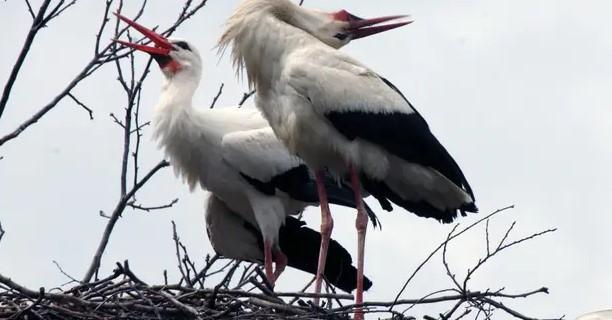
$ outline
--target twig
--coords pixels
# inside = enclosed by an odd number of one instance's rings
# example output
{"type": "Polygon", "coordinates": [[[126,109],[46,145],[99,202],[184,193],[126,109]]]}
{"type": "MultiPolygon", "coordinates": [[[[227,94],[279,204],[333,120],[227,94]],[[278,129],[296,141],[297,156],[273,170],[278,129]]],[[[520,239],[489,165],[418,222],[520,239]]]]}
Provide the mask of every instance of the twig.
{"type": "Polygon", "coordinates": [[[223,84],[222,82],[219,88],[218,92],[214,98],[210,106],[210,109],[214,108],[215,105],[221,95],[223,91],[224,86],[224,82],[223,84]]]}
{"type": "Polygon", "coordinates": [[[154,292],[164,297],[180,310],[190,317],[195,319],[199,319],[200,318],[198,314],[197,310],[192,307],[182,303],[176,299],[172,296],[162,291],[158,292],[154,292]]]}
{"type": "Polygon", "coordinates": [[[82,282],[89,282],[100,265],[101,258],[105,250],[115,225],[120,217],[132,196],[150,179],[161,169],[169,166],[169,163],[165,160],[163,160],[154,167],[128,192],[123,196],[121,198],[117,204],[111,216],[103,233],[102,238],[88,270],[83,278],[82,282]]]}
{"type": "Polygon", "coordinates": [[[109,115],[113,120],[116,124],[118,124],[121,128],[125,129],[125,124],[117,118],[114,114],[115,113],[110,113],[109,115]]]}
{"type": "Polygon", "coordinates": [[[255,298],[250,298],[250,300],[249,301],[255,305],[266,308],[271,308],[299,315],[304,315],[308,313],[304,310],[285,304],[281,304],[255,298]]]}
{"type": "Polygon", "coordinates": [[[202,285],[203,285],[207,275],[206,274],[212,266],[220,257],[217,253],[211,258],[209,259],[207,258],[206,264],[204,268],[192,279],[191,278],[191,283],[195,283],[199,281],[200,280],[202,280],[202,285]]]}
{"type": "MultiPolygon", "coordinates": [[[[105,48],[95,55],[62,91],[48,103],[32,116],[11,132],[0,138],[0,146],[7,142],[16,138],[23,132],[32,125],[36,123],[51,110],[65,97],[69,94],[74,87],[100,67],[104,63],[100,61],[101,57],[109,51],[113,45],[109,43],[105,48]]],[[[12,84],[10,80],[12,76],[9,79],[10,86],[5,87],[5,92],[2,97],[7,96],[3,99],[7,100],[11,90],[12,84]],[[6,91],[8,87],[8,92],[6,91]]],[[[107,14],[112,1],[107,1],[106,6],[104,19],[107,19],[107,14]]],[[[101,28],[97,37],[96,44],[98,44],[100,39],[100,35],[105,28],[101,28]]],[[[6,101],[4,103],[0,102],[0,117],[6,101]]],[[[18,62],[13,69],[15,72],[15,67],[20,66],[18,57],[18,62]]],[[[19,70],[17,69],[15,76],[16,77],[19,70]]],[[[46,0],[47,5],[51,1],[46,0]]],[[[22,58],[25,58],[26,51],[22,58]]],[[[27,37],[26,39],[26,45],[28,42],[27,37]]],[[[102,24],[104,27],[105,23],[102,24]]]]}
{"type": "MultiPolygon", "coordinates": [[[[96,39],[94,56],[62,91],[48,103],[37,112],[11,132],[0,138],[0,146],[11,140],[15,139],[31,126],[36,123],[55,107],[64,98],[84,79],[90,76],[102,66],[119,58],[116,52],[123,51],[121,52],[133,51],[125,49],[117,49],[115,42],[110,42],[100,50],[100,44],[103,33],[107,25],[110,7],[113,2],[112,0],[107,0],[105,9],[96,39]]],[[[195,14],[206,4],[207,0],[202,0],[199,4],[193,7],[189,6],[190,10],[182,12],[178,19],[163,34],[169,36],[184,22],[190,18],[195,14]]],[[[7,100],[11,90],[6,87],[2,99],[7,100]]],[[[116,34],[117,38],[127,31],[129,27],[125,27],[116,34]]],[[[146,0],[143,3],[135,19],[143,13],[146,0]]],[[[0,117],[6,102],[0,102],[0,117]]],[[[14,81],[10,81],[11,76],[7,82],[11,88],[14,81]]],[[[64,8],[54,13],[59,13],[67,8],[64,8]]],[[[186,3],[191,3],[191,1],[186,1],[186,3]]],[[[18,74],[17,70],[14,77],[18,74]]],[[[51,0],[45,0],[47,3],[51,0]]],[[[17,62],[15,66],[20,65],[17,62]]]]}
{"type": "Polygon", "coordinates": [[[147,212],[155,211],[158,210],[167,209],[173,207],[179,200],[178,198],[174,198],[170,203],[163,205],[157,206],[147,207],[137,204],[133,201],[129,203],[128,202],[128,206],[134,209],[141,210],[147,212]]]}
{"type": "Polygon", "coordinates": [[[5,230],[2,227],[1,221],[0,223],[0,242],[5,234],[5,230]]]}
{"type": "Polygon", "coordinates": [[[178,268],[180,272],[182,277],[181,281],[183,281],[184,280],[187,285],[187,287],[192,287],[192,284],[190,278],[185,272],[182,265],[181,260],[179,246],[180,241],[176,230],[176,225],[174,221],[173,220],[171,221],[172,225],[172,238],[175,244],[175,251],[176,257],[178,264],[178,268]]]}
{"type": "Polygon", "coordinates": [[[29,12],[33,20],[34,19],[36,18],[36,15],[33,11],[33,9],[29,1],[30,0],[25,0],[25,2],[28,8],[28,12],[29,12]]]}
{"type": "MultiPolygon", "coordinates": [[[[497,214],[508,210],[514,208],[514,205],[496,210],[488,215],[473,223],[451,237],[449,237],[430,253],[430,255],[417,267],[406,281],[395,297],[394,301],[398,301],[400,296],[402,295],[407,286],[410,282],[416,275],[419,271],[439,250],[444,247],[445,244],[476,226],[484,221],[497,214]]],[[[389,310],[392,310],[394,306],[392,304],[389,310]]]]}
{"type": "Polygon", "coordinates": [[[68,273],[65,272],[56,260],[51,261],[54,263],[61,273],[71,280],[73,282],[75,282],[81,284],[81,282],[68,274],[68,273]]]}
{"type": "Polygon", "coordinates": [[[93,114],[93,110],[88,107],[76,98],[73,94],[69,93],[68,92],[68,96],[76,103],[88,112],[90,120],[92,120],[94,119],[93,114]]]}
{"type": "MultiPolygon", "coordinates": [[[[38,32],[44,25],[45,15],[51,0],[44,0],[41,5],[37,13],[33,18],[32,24],[25,40],[24,44],[10,73],[1,96],[0,99],[0,118],[1,118],[16,79],[34,40],[38,32]]],[[[33,13],[29,2],[27,2],[28,7],[31,14],[33,13]]]]}
{"type": "Polygon", "coordinates": [[[256,91],[254,90],[251,91],[247,93],[244,93],[242,98],[241,99],[238,104],[239,107],[242,107],[245,102],[252,96],[254,95],[256,91]]]}

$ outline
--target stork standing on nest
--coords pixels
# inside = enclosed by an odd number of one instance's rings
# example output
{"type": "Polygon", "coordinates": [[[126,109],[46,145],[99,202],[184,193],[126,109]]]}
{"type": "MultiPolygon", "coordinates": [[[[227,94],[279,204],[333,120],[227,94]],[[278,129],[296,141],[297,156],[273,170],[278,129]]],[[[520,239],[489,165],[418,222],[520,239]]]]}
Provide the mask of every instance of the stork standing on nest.
{"type": "MultiPolygon", "coordinates": [[[[378,199],[385,210],[392,210],[392,202],[422,217],[430,217],[446,223],[451,222],[459,213],[476,212],[473,193],[459,166],[431,132],[426,122],[396,87],[360,62],[337,50],[350,41],[402,26],[411,22],[406,21],[389,24],[383,23],[405,17],[394,16],[371,19],[362,19],[344,10],[332,13],[309,10],[286,0],[244,0],[227,21],[226,29],[219,42],[220,50],[232,46],[231,53],[236,69],[246,68],[248,83],[256,89],[256,104],[268,120],[275,133],[293,153],[303,158],[316,174],[322,213],[321,232],[323,236],[320,253],[318,277],[315,288],[318,293],[321,287],[321,273],[325,266],[326,250],[333,223],[325,198],[325,186],[322,171],[327,167],[340,176],[349,175],[356,198],[356,203],[361,204],[360,185],[378,199]]],[[[362,304],[363,257],[367,220],[363,208],[358,204],[356,225],[358,236],[358,270],[356,304],[362,304]]],[[[355,317],[362,318],[362,314],[358,311],[355,317]]]]}
{"type": "MultiPolygon", "coordinates": [[[[192,106],[192,99],[201,79],[202,61],[197,49],[186,41],[168,39],[129,19],[118,14],[119,18],[143,34],[154,43],[154,47],[117,40],[121,44],[150,54],[158,63],[166,79],[154,116],[155,134],[169,159],[176,173],[183,177],[192,189],[198,184],[215,194],[235,213],[252,226],[256,226],[262,237],[266,275],[272,285],[287,265],[287,258],[279,246],[278,232],[288,215],[301,213],[308,205],[317,205],[319,200],[314,180],[302,160],[290,154],[274,134],[266,121],[257,109],[237,108],[207,109],[197,109],[192,106]],[[277,266],[273,272],[273,261],[277,266]]],[[[355,208],[354,195],[350,188],[339,185],[328,175],[325,180],[330,202],[355,208]]],[[[367,209],[371,217],[375,219],[374,213],[367,209]]]]}

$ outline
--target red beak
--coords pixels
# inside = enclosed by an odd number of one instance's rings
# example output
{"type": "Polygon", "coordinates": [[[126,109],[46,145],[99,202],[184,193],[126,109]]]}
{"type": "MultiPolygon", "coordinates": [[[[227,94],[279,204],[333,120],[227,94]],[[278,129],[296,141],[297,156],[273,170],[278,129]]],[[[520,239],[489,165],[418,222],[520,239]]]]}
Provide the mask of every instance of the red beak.
{"type": "Polygon", "coordinates": [[[374,18],[370,19],[364,19],[354,15],[344,10],[342,10],[332,15],[337,19],[348,22],[349,26],[348,30],[351,34],[353,40],[365,37],[386,31],[393,29],[412,23],[412,20],[383,25],[378,25],[380,24],[389,21],[406,18],[409,16],[403,15],[398,15],[374,18]]]}
{"type": "Polygon", "coordinates": [[[393,29],[409,24],[413,22],[412,20],[400,22],[384,25],[378,25],[378,24],[389,21],[409,17],[405,15],[396,15],[392,16],[382,17],[370,19],[355,20],[349,22],[349,29],[353,35],[352,39],[358,39],[393,29]]]}
{"type": "Polygon", "coordinates": [[[156,45],[153,47],[129,42],[116,39],[114,41],[118,42],[125,46],[133,48],[140,51],[146,52],[153,55],[162,56],[168,56],[173,47],[171,43],[167,39],[161,35],[125,17],[118,13],[114,13],[118,18],[125,22],[129,25],[137,30],[153,42],[156,45]]]}

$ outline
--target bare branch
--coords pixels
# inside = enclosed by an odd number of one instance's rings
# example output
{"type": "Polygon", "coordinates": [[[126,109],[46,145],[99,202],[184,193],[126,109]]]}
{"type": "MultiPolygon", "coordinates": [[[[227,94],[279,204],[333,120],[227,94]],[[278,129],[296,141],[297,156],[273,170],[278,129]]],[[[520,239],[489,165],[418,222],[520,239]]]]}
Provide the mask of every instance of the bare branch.
{"type": "MultiPolygon", "coordinates": [[[[7,142],[16,138],[32,125],[36,123],[58,104],[64,98],[84,79],[90,76],[103,65],[116,59],[112,57],[119,52],[125,52],[130,50],[120,48],[117,50],[115,42],[109,42],[104,48],[100,49],[101,36],[107,24],[110,7],[112,0],[107,0],[105,10],[99,30],[96,36],[96,47],[94,56],[62,91],[41,109],[11,132],[0,138],[0,146],[7,142]]],[[[185,12],[177,19],[175,23],[166,30],[163,34],[169,36],[184,22],[190,18],[202,8],[206,4],[207,0],[202,0],[194,7],[189,6],[185,12]]],[[[3,93],[3,97],[0,100],[0,118],[7,100],[14,82],[11,78],[16,78],[20,66],[19,59],[15,66],[3,93]]],[[[135,21],[144,12],[145,0],[143,4],[134,19],[135,21]]],[[[120,36],[128,30],[127,26],[117,32],[116,37],[120,36]]],[[[23,60],[29,49],[29,45],[26,50],[22,50],[23,55],[20,54],[23,60]]],[[[31,42],[26,39],[26,43],[31,45],[31,42]]],[[[47,3],[51,0],[46,0],[47,3]]]]}
{"type": "Polygon", "coordinates": [[[116,117],[114,113],[110,113],[109,115],[113,120],[113,121],[121,127],[125,129],[125,124],[116,117]]]}
{"type": "Polygon", "coordinates": [[[254,90],[251,91],[247,93],[244,93],[242,98],[241,99],[238,104],[239,107],[242,107],[245,102],[252,96],[254,95],[256,91],[254,90]]]}
{"type": "Polygon", "coordinates": [[[173,207],[179,200],[178,198],[174,198],[170,203],[163,205],[150,207],[146,207],[135,203],[136,202],[132,202],[128,203],[128,206],[134,209],[140,210],[148,212],[159,210],[166,209],[173,207]]]}
{"type": "Polygon", "coordinates": [[[61,273],[71,280],[71,282],[75,282],[81,284],[81,282],[70,275],[63,270],[63,269],[56,260],[51,261],[54,263],[61,273]]]}
{"type": "Polygon", "coordinates": [[[33,11],[33,9],[29,1],[30,0],[25,0],[25,2],[28,8],[28,12],[29,12],[33,20],[34,19],[36,18],[36,15],[33,11]]]}
{"type": "Polygon", "coordinates": [[[0,223],[0,241],[1,241],[5,233],[5,231],[2,227],[1,221],[0,223]]]}
{"type": "Polygon", "coordinates": [[[93,110],[88,107],[76,98],[72,93],[68,93],[68,96],[76,103],[88,112],[90,120],[92,120],[94,119],[93,114],[93,110]]]}
{"type": "Polygon", "coordinates": [[[48,22],[57,17],[61,14],[67,9],[76,4],[76,0],[73,0],[64,6],[61,6],[64,4],[64,0],[60,0],[56,6],[48,15],[43,21],[43,25],[46,25],[48,22]]]}
{"type": "Polygon", "coordinates": [[[129,201],[138,190],[161,169],[169,166],[169,162],[163,160],[154,167],[128,192],[120,199],[115,208],[103,233],[100,243],[88,270],[83,278],[82,282],[89,282],[92,278],[94,274],[98,269],[100,265],[102,256],[105,250],[115,225],[125,209],[129,201]]]}
{"type": "MultiPolygon", "coordinates": [[[[32,24],[16,61],[10,73],[1,96],[0,99],[0,118],[1,118],[16,79],[34,40],[38,32],[43,26],[44,16],[51,0],[44,0],[40,7],[38,12],[33,19],[32,24]]],[[[30,9],[30,12],[32,12],[29,2],[27,4],[30,9]]]]}
{"type": "MultiPolygon", "coordinates": [[[[487,220],[491,217],[496,215],[500,213],[514,208],[514,205],[496,210],[488,215],[473,223],[454,235],[449,237],[430,253],[430,254],[415,270],[405,282],[401,289],[399,291],[395,298],[395,301],[399,300],[399,298],[403,293],[407,286],[410,282],[427,262],[442,248],[446,245],[445,244],[483,222],[487,220]]],[[[392,310],[394,306],[392,304],[389,310],[392,310]]]]}
{"type": "Polygon", "coordinates": [[[190,277],[186,274],[183,268],[181,261],[180,252],[179,248],[180,242],[176,229],[176,225],[174,221],[172,219],[171,224],[172,222],[172,228],[173,236],[172,238],[175,244],[175,251],[178,264],[178,268],[182,276],[182,277],[181,281],[185,281],[187,285],[187,287],[192,287],[191,280],[190,282],[190,277]]]}
{"type": "Polygon", "coordinates": [[[214,98],[210,106],[210,109],[214,108],[215,105],[217,101],[221,95],[223,91],[224,86],[224,82],[223,84],[222,82],[219,88],[218,92],[214,98]]]}

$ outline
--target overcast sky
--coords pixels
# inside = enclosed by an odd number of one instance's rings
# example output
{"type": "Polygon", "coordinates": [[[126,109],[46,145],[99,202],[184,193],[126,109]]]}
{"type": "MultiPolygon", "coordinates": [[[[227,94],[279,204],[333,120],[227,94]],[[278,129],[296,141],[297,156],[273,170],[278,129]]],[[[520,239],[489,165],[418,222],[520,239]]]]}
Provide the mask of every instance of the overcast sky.
{"type": "MultiPolygon", "coordinates": [[[[491,222],[492,237],[499,238],[512,221],[517,221],[516,237],[557,226],[557,232],[508,251],[488,263],[472,281],[472,290],[506,287],[508,292],[525,292],[547,285],[552,293],[507,303],[525,314],[536,317],[566,316],[570,319],[585,312],[612,307],[612,214],[609,203],[612,199],[612,34],[610,1],[529,0],[418,1],[306,0],[305,6],[327,10],[345,9],[364,17],[392,14],[412,14],[415,24],[350,44],[344,49],[398,86],[429,122],[431,128],[463,168],[475,192],[481,213],[459,220],[465,226],[497,208],[515,203],[516,208],[491,222]]],[[[67,99],[21,137],[0,147],[0,223],[7,232],[0,244],[0,273],[33,288],[58,285],[66,279],[51,262],[56,259],[68,273],[80,278],[86,270],[106,222],[97,212],[111,212],[118,198],[122,132],[108,117],[109,112],[121,113],[124,99],[111,65],[81,84],[74,93],[94,110],[95,121],[67,99]]],[[[175,220],[182,238],[197,258],[212,251],[204,234],[203,191],[190,192],[168,169],[151,180],[138,199],[153,206],[180,197],[180,201],[172,210],[156,213],[127,212],[119,222],[103,260],[103,273],[111,271],[115,262],[126,259],[145,281],[161,283],[163,269],[174,271],[175,265],[170,220],[175,220]]],[[[103,1],[81,1],[38,35],[0,122],[0,136],[8,133],[56,95],[90,58],[103,1]]],[[[444,239],[452,226],[421,219],[399,209],[392,213],[380,212],[383,230],[369,230],[366,251],[366,274],[375,282],[366,300],[391,300],[411,271],[444,239]]],[[[227,55],[219,59],[214,47],[225,20],[239,1],[210,0],[206,8],[174,34],[197,45],[204,58],[205,77],[195,98],[196,105],[207,107],[223,81],[225,88],[217,106],[234,106],[247,88],[236,80],[227,55]]],[[[5,83],[31,22],[23,1],[1,1],[0,25],[4,26],[0,50],[0,83],[5,83]]],[[[455,272],[461,275],[484,253],[484,231],[482,227],[451,246],[449,257],[455,272]]],[[[416,278],[403,297],[416,298],[433,291],[451,287],[438,256],[416,278]]],[[[333,236],[354,254],[356,243],[353,211],[334,207],[336,225],[333,236]]],[[[180,9],[173,1],[151,2],[141,21],[147,26],[168,25],[180,9]]],[[[145,84],[142,117],[150,120],[161,84],[161,75],[155,67],[145,84]]],[[[162,156],[147,130],[142,148],[142,169],[152,167],[162,156]]],[[[287,272],[278,284],[282,290],[296,290],[307,278],[299,272],[287,272]]],[[[319,227],[319,209],[310,209],[305,216],[312,227],[319,227]]],[[[428,306],[417,313],[435,315],[445,308],[428,306]]],[[[133,15],[135,7],[127,7],[123,13],[133,15]]],[[[368,201],[377,211],[381,211],[375,201],[368,201]]]]}

